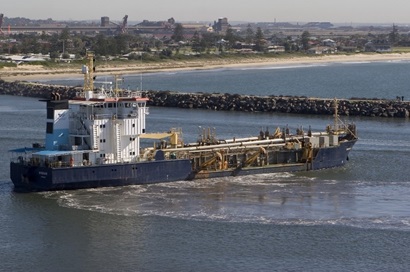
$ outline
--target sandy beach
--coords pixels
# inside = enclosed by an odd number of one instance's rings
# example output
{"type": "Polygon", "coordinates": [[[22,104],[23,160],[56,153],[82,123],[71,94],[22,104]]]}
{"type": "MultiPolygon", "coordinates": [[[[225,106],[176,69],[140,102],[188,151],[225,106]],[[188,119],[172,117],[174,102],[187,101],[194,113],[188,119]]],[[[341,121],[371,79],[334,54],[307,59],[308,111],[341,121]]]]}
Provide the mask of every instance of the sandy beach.
{"type": "MultiPolygon", "coordinates": [[[[162,62],[150,63],[145,63],[119,64],[112,65],[108,64],[98,65],[97,75],[146,73],[170,71],[187,70],[215,69],[220,68],[250,67],[261,66],[273,66],[320,63],[366,62],[389,61],[410,61],[410,53],[393,53],[375,54],[326,55],[318,56],[268,58],[260,57],[228,59],[208,60],[175,61],[171,60],[162,62]]],[[[49,68],[39,65],[19,65],[16,67],[5,67],[0,70],[0,79],[8,81],[32,81],[57,78],[82,77],[80,67],[66,68],[49,68]]]]}

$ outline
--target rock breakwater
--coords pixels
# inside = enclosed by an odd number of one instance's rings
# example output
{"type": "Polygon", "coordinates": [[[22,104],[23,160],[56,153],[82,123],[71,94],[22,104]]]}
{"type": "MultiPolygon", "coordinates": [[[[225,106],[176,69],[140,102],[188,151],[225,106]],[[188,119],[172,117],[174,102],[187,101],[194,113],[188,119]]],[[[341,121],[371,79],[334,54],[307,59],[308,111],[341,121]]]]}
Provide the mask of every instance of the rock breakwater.
{"type": "MultiPolygon", "coordinates": [[[[225,94],[213,93],[183,93],[167,91],[150,91],[142,91],[143,96],[149,98],[148,106],[188,108],[195,109],[205,109],[223,111],[267,112],[274,112],[304,114],[330,115],[334,114],[333,99],[299,97],[277,96],[262,96],[242,95],[226,93],[225,94]]],[[[410,110],[410,102],[397,100],[375,99],[338,99],[338,109],[339,115],[352,116],[385,117],[408,118],[410,110]]],[[[69,99],[74,98],[79,91],[81,91],[81,87],[58,86],[24,82],[12,82],[0,81],[0,94],[7,95],[14,95],[40,98],[45,99],[50,98],[51,93],[58,93],[61,99],[69,99]]]]}

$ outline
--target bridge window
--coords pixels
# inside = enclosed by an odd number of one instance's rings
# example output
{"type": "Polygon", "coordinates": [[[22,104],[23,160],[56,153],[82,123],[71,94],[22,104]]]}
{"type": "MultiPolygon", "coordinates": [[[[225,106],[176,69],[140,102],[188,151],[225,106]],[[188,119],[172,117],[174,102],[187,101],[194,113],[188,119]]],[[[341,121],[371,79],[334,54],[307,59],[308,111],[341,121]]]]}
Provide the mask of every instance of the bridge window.
{"type": "Polygon", "coordinates": [[[46,127],[46,133],[48,134],[52,134],[53,132],[53,122],[47,122],[46,127]]]}
{"type": "Polygon", "coordinates": [[[54,109],[52,108],[47,108],[47,119],[54,119],[54,109]]]}

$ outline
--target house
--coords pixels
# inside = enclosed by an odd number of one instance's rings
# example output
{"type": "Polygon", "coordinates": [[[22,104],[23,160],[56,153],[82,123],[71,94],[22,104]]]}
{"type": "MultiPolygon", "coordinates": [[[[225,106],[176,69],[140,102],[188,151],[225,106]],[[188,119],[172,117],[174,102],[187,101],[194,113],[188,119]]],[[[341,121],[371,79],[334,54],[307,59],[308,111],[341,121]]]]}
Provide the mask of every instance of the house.
{"type": "Polygon", "coordinates": [[[335,41],[331,39],[326,39],[322,41],[322,45],[324,46],[331,47],[336,47],[337,45],[335,41]]]}
{"type": "Polygon", "coordinates": [[[369,42],[365,44],[365,52],[377,52],[379,53],[392,52],[392,47],[390,44],[386,43],[377,43],[369,42]]]}
{"type": "Polygon", "coordinates": [[[311,48],[306,51],[307,54],[312,54],[316,55],[325,54],[332,54],[336,52],[336,49],[334,48],[322,46],[316,46],[311,48]]]}
{"type": "Polygon", "coordinates": [[[339,51],[345,52],[352,53],[358,52],[359,49],[355,46],[340,46],[339,51]]]}
{"type": "Polygon", "coordinates": [[[272,45],[267,47],[268,51],[269,52],[276,53],[280,53],[285,52],[285,47],[283,46],[276,45],[272,45]]]}
{"type": "Polygon", "coordinates": [[[6,55],[0,56],[0,59],[7,62],[13,62],[19,64],[33,62],[43,62],[47,61],[50,57],[48,55],[36,54],[28,54],[26,55],[6,55]]]}

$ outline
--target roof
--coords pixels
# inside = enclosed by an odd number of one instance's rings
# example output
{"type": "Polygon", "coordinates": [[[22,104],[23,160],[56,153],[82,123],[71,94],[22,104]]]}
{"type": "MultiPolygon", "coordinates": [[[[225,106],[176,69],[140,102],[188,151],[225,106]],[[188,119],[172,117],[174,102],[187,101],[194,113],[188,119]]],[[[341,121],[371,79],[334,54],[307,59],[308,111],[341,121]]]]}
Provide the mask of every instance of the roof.
{"type": "Polygon", "coordinates": [[[67,151],[69,150],[63,151],[44,150],[35,153],[32,155],[47,157],[54,157],[68,155],[76,154],[80,154],[88,152],[95,152],[92,150],[83,150],[67,151]]]}
{"type": "Polygon", "coordinates": [[[9,150],[7,151],[9,152],[20,153],[33,152],[38,150],[42,150],[42,148],[38,148],[26,147],[22,147],[24,148],[20,148],[9,150]]]}
{"type": "Polygon", "coordinates": [[[72,154],[75,152],[73,151],[56,151],[45,150],[37,152],[33,155],[45,156],[47,157],[60,156],[72,154]]]}

